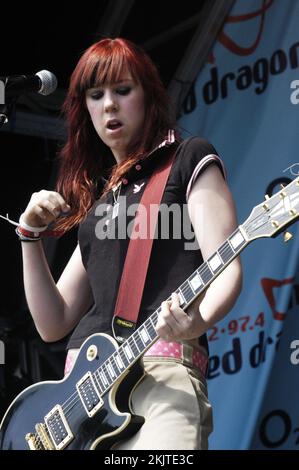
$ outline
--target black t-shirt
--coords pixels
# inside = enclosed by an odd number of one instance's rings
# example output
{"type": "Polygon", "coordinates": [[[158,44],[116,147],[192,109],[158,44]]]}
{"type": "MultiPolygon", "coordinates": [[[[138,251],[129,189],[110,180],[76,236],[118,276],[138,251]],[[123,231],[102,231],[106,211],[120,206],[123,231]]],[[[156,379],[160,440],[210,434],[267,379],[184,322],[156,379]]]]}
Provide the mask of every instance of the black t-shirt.
{"type": "MultiPolygon", "coordinates": [[[[111,325],[120,281],[129,241],[130,226],[132,227],[135,213],[147,183],[154,170],[169,156],[169,152],[175,150],[172,146],[165,146],[155,150],[145,159],[139,161],[125,176],[120,187],[115,192],[111,191],[103,198],[95,202],[87,217],[80,225],[78,234],[83,263],[88,275],[95,302],[79,323],[72,334],[67,347],[72,348],[80,347],[84,340],[93,333],[103,333],[112,334],[111,325]],[[118,215],[113,218],[115,202],[117,197],[119,205],[118,215]]],[[[141,305],[138,321],[138,325],[142,323],[193,273],[203,262],[202,256],[195,238],[187,209],[187,198],[191,188],[198,175],[210,164],[216,163],[223,171],[222,163],[213,146],[203,138],[192,137],[179,144],[174,142],[177,147],[173,163],[162,199],[141,305]]],[[[200,338],[200,343],[207,348],[206,334],[200,338]]]]}

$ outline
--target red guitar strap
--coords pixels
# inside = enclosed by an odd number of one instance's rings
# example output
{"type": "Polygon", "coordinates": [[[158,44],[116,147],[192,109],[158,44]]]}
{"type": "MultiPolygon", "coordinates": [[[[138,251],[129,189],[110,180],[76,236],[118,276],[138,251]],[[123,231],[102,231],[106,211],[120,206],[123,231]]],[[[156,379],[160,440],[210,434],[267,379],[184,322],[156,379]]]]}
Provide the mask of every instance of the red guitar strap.
{"type": "Polygon", "coordinates": [[[133,228],[129,243],[116,302],[112,327],[115,338],[119,341],[123,341],[132,334],[137,322],[150,258],[157,221],[159,209],[161,201],[174,158],[176,147],[163,166],[159,167],[150,178],[144,191],[135,216],[133,228]]]}

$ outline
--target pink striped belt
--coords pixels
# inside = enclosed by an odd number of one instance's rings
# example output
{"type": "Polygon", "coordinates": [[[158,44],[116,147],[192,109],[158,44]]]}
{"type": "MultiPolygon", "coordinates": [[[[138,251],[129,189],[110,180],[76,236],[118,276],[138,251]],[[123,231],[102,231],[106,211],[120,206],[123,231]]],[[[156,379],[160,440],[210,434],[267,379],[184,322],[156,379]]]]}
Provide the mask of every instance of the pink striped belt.
{"type": "MultiPolygon", "coordinates": [[[[169,342],[159,339],[154,344],[151,348],[148,349],[144,355],[145,357],[162,358],[168,358],[199,370],[201,374],[205,377],[208,364],[208,356],[202,351],[188,344],[176,342],[169,342]]],[[[71,370],[80,350],[78,348],[73,350],[69,350],[67,355],[64,374],[68,374],[71,370]]]]}
{"type": "Polygon", "coordinates": [[[159,338],[152,347],[148,349],[144,355],[145,357],[168,358],[194,368],[198,369],[205,378],[207,370],[208,362],[208,356],[204,352],[199,349],[188,344],[173,341],[168,342],[159,338]]]}

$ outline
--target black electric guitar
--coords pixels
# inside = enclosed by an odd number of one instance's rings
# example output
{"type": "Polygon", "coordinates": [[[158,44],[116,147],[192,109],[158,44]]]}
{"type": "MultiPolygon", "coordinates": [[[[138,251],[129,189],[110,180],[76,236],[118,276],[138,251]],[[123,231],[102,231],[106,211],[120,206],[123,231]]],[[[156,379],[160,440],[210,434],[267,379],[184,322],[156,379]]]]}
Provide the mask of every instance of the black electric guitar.
{"type": "MultiPolygon", "coordinates": [[[[142,369],[138,361],[146,351],[158,338],[155,328],[160,310],[160,306],[120,347],[112,337],[105,334],[93,334],[83,344],[71,373],[61,381],[41,382],[28,387],[15,398],[3,418],[0,429],[0,449],[43,450],[103,449],[108,449],[116,442],[137,432],[145,420],[141,417],[133,415],[130,408],[130,398],[132,393],[142,376],[142,369]]],[[[299,208],[299,177],[279,192],[255,207],[246,221],[236,229],[211,257],[198,268],[176,291],[180,298],[181,308],[187,308],[250,242],[261,237],[274,237],[297,219],[299,208]]]]}

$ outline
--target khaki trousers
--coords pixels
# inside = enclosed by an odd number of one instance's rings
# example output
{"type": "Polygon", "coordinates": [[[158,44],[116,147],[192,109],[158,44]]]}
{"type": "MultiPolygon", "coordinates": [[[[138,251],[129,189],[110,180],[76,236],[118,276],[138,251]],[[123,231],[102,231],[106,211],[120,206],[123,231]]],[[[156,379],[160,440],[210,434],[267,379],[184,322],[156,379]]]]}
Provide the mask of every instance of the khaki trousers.
{"type": "MultiPolygon", "coordinates": [[[[207,394],[206,382],[199,370],[184,365],[175,359],[163,357],[143,357],[142,361],[146,375],[131,394],[131,407],[134,414],[144,416],[145,422],[137,433],[130,438],[113,445],[112,450],[203,450],[208,449],[208,438],[213,429],[212,418],[212,409],[207,394]]],[[[74,349],[69,351],[66,362],[65,373],[69,373],[80,350],[74,349]]]]}
{"type": "Polygon", "coordinates": [[[134,413],[145,417],[145,422],[139,431],[132,437],[113,446],[113,450],[199,450],[208,449],[208,437],[212,430],[212,409],[207,397],[206,381],[197,370],[183,365],[169,358],[148,358],[144,357],[143,363],[147,375],[140,383],[133,392],[131,406],[134,413]]]}

